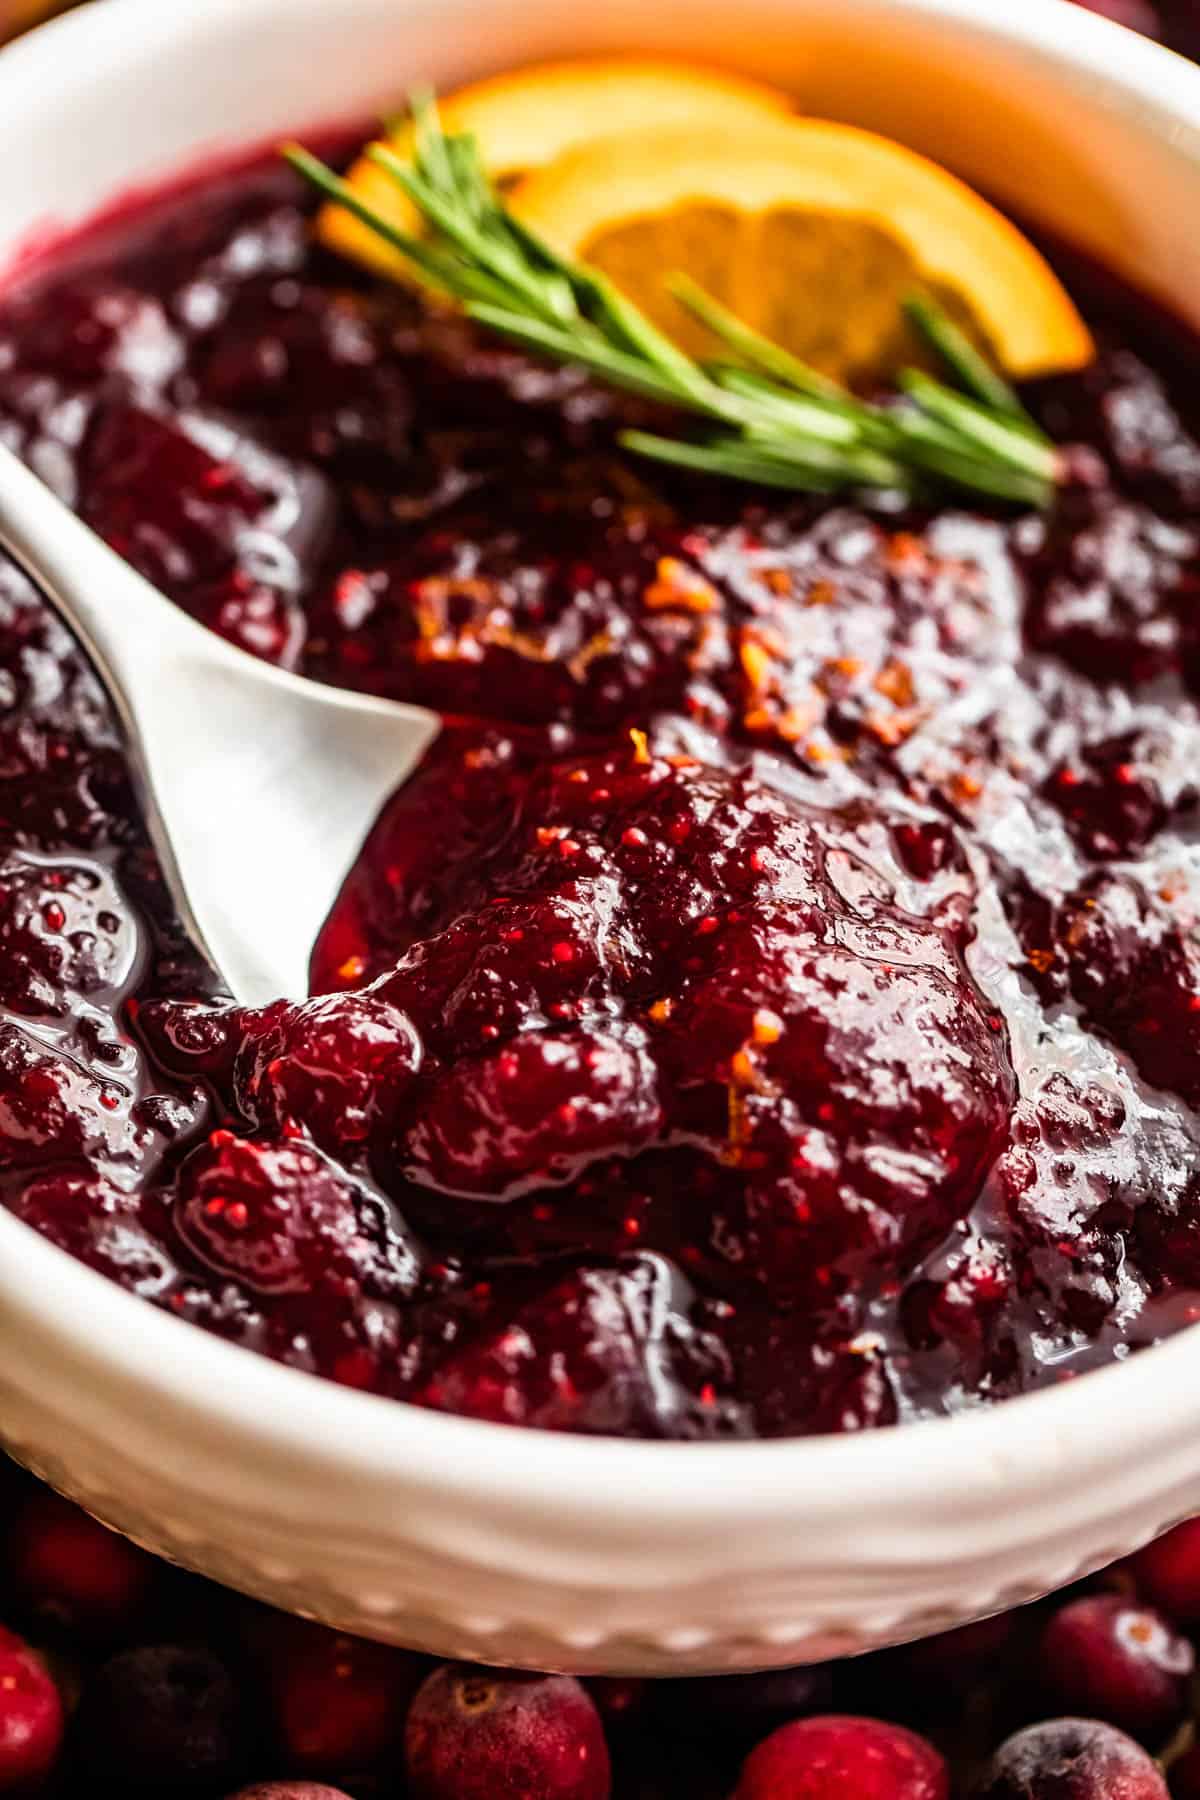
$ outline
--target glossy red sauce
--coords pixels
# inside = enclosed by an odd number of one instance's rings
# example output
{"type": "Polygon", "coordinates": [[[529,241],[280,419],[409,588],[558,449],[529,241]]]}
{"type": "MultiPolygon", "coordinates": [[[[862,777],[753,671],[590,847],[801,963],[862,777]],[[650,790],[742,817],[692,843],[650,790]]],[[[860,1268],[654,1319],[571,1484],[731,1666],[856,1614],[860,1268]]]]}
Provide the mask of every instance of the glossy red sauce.
{"type": "Polygon", "coordinates": [[[543,371],[359,279],[312,247],[303,199],[288,173],[265,164],[144,205],[23,275],[0,301],[0,430],[98,531],[184,607],[252,652],[320,678],[439,707],[450,722],[425,765],[386,811],[315,952],[313,1002],[240,1011],[180,937],[137,816],[112,715],[79,652],[20,575],[0,568],[0,1200],[33,1227],[148,1300],[277,1359],[431,1407],[557,1429],[694,1437],[852,1429],[960,1409],[1071,1376],[1190,1322],[1200,1304],[1200,955],[1198,940],[1200,481],[1192,354],[1154,368],[1158,325],[1109,284],[1080,281],[1102,338],[1095,368],[1029,395],[1049,430],[1075,445],[1077,481],[1048,518],[795,501],[667,480],[613,451],[619,406],[572,373],[543,371]]]}

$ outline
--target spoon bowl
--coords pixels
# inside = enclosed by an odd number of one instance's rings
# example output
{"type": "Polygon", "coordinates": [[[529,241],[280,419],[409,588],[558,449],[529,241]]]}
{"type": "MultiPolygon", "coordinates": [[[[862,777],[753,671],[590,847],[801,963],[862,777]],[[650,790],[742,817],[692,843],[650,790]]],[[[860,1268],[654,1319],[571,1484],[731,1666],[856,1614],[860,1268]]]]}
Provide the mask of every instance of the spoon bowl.
{"type": "Polygon", "coordinates": [[[250,1006],[306,997],[309,954],[343,880],[380,808],[436,737],[440,721],[431,711],[319,685],[258,660],[191,619],[116,555],[7,449],[0,445],[0,541],[31,576],[86,647],[122,717],[149,827],[180,917],[238,1001],[250,1006]]]}

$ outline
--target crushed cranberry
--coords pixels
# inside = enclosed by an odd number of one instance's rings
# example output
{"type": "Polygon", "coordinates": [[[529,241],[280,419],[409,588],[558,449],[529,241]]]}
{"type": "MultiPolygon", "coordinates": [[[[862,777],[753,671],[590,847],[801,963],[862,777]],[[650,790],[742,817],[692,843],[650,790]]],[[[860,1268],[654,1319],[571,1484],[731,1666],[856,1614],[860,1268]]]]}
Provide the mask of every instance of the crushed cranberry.
{"type": "Polygon", "coordinates": [[[187,945],[145,841],[110,711],[82,655],[9,564],[0,578],[0,1203],[73,1254],[178,1316],[341,1383],[479,1417],[563,1429],[696,1438],[871,1428],[1063,1380],[1189,1322],[1200,1290],[1200,988],[1192,866],[1200,687],[1200,453],[1188,358],[1147,366],[1127,345],[1158,338],[1139,305],[1081,272],[1102,348],[1092,368],[1032,389],[1029,402],[1064,445],[1072,481],[1046,517],[783,500],[650,472],[615,447],[628,410],[572,370],[545,370],[331,261],[310,242],[304,200],[290,172],[266,162],[149,202],[24,273],[0,299],[0,431],[99,531],[194,615],[261,657],[317,677],[442,708],[443,737],[381,818],[315,949],[309,1002],[239,1009],[187,945]]]}

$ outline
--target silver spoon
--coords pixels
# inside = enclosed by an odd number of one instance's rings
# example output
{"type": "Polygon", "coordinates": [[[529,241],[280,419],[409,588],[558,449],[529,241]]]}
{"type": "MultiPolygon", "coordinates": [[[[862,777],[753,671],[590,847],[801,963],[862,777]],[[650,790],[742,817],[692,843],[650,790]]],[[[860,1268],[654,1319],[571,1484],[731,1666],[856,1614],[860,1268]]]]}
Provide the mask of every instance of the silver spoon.
{"type": "Polygon", "coordinates": [[[382,803],[405,778],[440,729],[437,715],[424,709],[356,695],[294,676],[252,657],[189,618],[104,544],[9,450],[0,445],[0,541],[38,585],[82,642],[120,713],[152,836],[182,921],[240,1001],[253,1005],[306,995],[308,961],[316,935],[382,803]]]}

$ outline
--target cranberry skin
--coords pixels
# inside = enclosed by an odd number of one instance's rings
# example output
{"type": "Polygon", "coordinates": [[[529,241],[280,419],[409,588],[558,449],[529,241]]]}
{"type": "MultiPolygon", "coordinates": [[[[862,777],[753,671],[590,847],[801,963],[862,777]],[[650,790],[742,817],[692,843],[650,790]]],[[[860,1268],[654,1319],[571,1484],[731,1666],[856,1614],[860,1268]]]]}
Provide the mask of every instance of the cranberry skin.
{"type": "Polygon", "coordinates": [[[386,1225],[386,1215],[369,1194],[307,1142],[249,1140],[220,1129],[188,1156],[180,1171],[174,1218],[183,1241],[209,1267],[262,1295],[298,1295],[359,1281],[402,1296],[411,1291],[417,1272],[413,1249],[386,1225]]]}
{"type": "Polygon", "coordinates": [[[611,1789],[610,1759],[599,1714],[582,1685],[571,1677],[522,1675],[449,1663],[434,1671],[419,1691],[410,1710],[406,1733],[406,1764],[412,1800],[608,1800],[611,1789]]]}
{"type": "Polygon", "coordinates": [[[1180,1524],[1136,1553],[1130,1563],[1139,1593],[1178,1623],[1187,1626],[1200,1624],[1200,1517],[1180,1524]]]}
{"type": "Polygon", "coordinates": [[[1167,1785],[1159,1767],[1139,1745],[1115,1728],[1093,1720],[1062,1718],[1026,1728],[1007,1739],[994,1754],[979,1791],[978,1800],[1169,1800],[1167,1785]]]}
{"type": "Polygon", "coordinates": [[[45,1629],[94,1645],[128,1637],[146,1612],[161,1566],[149,1555],[49,1489],[35,1488],[14,1516],[0,1552],[0,1565],[26,1616],[45,1629]]]}
{"type": "Polygon", "coordinates": [[[750,1753],[743,1769],[733,1800],[949,1800],[949,1774],[943,1758],[926,1740],[900,1726],[852,1716],[826,1715],[782,1726],[750,1753]]]}
{"type": "Polygon", "coordinates": [[[0,1627],[0,1794],[16,1794],[31,1790],[48,1776],[58,1759],[64,1732],[64,1711],[57,1687],[39,1658],[22,1639],[0,1627]]]}
{"type": "Polygon", "coordinates": [[[372,1770],[400,1747],[406,1710],[429,1665],[416,1654],[335,1632],[322,1626],[280,1615],[262,1633],[263,1680],[270,1700],[277,1743],[285,1764],[308,1776],[343,1775],[372,1770]]]}
{"type": "Polygon", "coordinates": [[[1010,1652],[1018,1627],[1019,1611],[1012,1610],[910,1643],[897,1652],[910,1681],[948,1686],[960,1694],[986,1674],[993,1674],[1010,1652]]]}
{"type": "Polygon", "coordinates": [[[257,1783],[238,1792],[229,1800],[351,1800],[343,1791],[320,1783],[286,1780],[257,1783]]]}
{"type": "Polygon", "coordinates": [[[109,1659],[85,1685],[74,1724],[75,1747],[80,1767],[97,1780],[105,1777],[129,1794],[207,1794],[238,1777],[241,1762],[243,1725],[239,1692],[226,1666],[206,1648],[156,1644],[126,1651],[109,1659]]]}
{"type": "Polygon", "coordinates": [[[749,1674],[696,1678],[660,1683],[655,1698],[671,1731],[689,1737],[735,1739],[746,1748],[780,1726],[829,1707],[834,1690],[831,1671],[821,1664],[749,1674]]]}
{"type": "Polygon", "coordinates": [[[1158,1612],[1115,1595],[1095,1595],[1076,1600],[1061,1608],[1048,1622],[1039,1644],[1038,1667],[1044,1693],[1051,1701],[1081,1714],[1101,1718],[1149,1744],[1160,1742],[1185,1714],[1195,1658],[1191,1645],[1158,1612]]]}
{"type": "Polygon", "coordinates": [[[359,993],[318,998],[285,1013],[274,1030],[252,1044],[256,1055],[246,1072],[239,1067],[239,1096],[251,1114],[280,1128],[294,1120],[306,1126],[317,1142],[332,1151],[352,1154],[369,1139],[378,1118],[396,1106],[399,1096],[421,1066],[422,1046],[409,1019],[385,1002],[359,993]]]}

